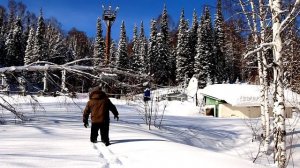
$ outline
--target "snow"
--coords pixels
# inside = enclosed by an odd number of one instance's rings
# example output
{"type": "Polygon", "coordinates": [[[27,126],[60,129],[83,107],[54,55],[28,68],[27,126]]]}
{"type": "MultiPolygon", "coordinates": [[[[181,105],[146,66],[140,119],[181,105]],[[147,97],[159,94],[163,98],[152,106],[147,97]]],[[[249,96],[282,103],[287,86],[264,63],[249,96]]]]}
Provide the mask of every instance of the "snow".
{"type": "Polygon", "coordinates": [[[198,80],[194,77],[192,77],[189,82],[188,87],[186,89],[186,94],[191,97],[194,97],[196,95],[198,88],[198,80]]]}
{"type": "MultiPolygon", "coordinates": [[[[201,94],[209,96],[216,98],[220,100],[223,100],[230,104],[234,106],[260,106],[261,102],[260,95],[260,86],[258,85],[242,84],[213,84],[215,85],[210,85],[199,91],[201,94]]],[[[289,90],[285,90],[286,107],[287,106],[291,107],[292,106],[297,107],[300,101],[300,95],[297,94],[289,90]]],[[[271,104],[273,104],[272,100],[272,96],[273,92],[271,87],[271,91],[269,91],[269,99],[271,104]]]]}
{"type": "MultiPolygon", "coordinates": [[[[252,133],[247,123],[257,120],[225,119],[201,116],[193,100],[183,101],[161,101],[160,105],[167,105],[163,122],[160,129],[152,126],[150,131],[136,111],[137,102],[130,102],[123,100],[111,99],[118,109],[120,114],[120,121],[111,119],[110,132],[110,138],[112,145],[105,147],[101,142],[94,144],[89,142],[90,128],[84,128],[82,121],[82,111],[87,101],[87,94],[80,94],[78,99],[73,99],[62,96],[56,97],[35,97],[37,104],[30,96],[24,97],[19,96],[3,97],[15,106],[17,111],[21,111],[32,120],[22,123],[14,119],[10,113],[2,109],[0,117],[6,120],[6,125],[0,125],[0,165],[5,168],[62,167],[129,168],[180,168],[184,167],[193,168],[203,167],[208,168],[243,168],[274,167],[273,163],[263,157],[254,164],[252,158],[256,156],[258,142],[252,142],[252,133]]],[[[296,168],[300,166],[299,145],[296,141],[293,160],[296,168]]],[[[299,127],[294,131],[299,134],[299,127]]]]}

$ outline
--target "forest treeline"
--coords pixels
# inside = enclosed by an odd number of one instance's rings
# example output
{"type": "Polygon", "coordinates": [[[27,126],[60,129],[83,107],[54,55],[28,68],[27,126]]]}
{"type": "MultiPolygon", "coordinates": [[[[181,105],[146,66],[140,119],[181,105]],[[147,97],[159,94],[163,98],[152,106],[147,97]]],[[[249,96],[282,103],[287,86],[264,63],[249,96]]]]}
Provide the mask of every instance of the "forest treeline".
{"type": "MultiPolygon", "coordinates": [[[[156,18],[150,21],[143,21],[138,25],[134,25],[133,37],[128,37],[126,33],[126,19],[122,22],[119,39],[113,39],[110,48],[110,67],[131,70],[138,74],[146,74],[152,78],[151,82],[160,85],[178,85],[183,83],[193,76],[199,80],[199,87],[203,88],[209,83],[234,83],[238,81],[258,84],[257,59],[255,53],[244,59],[244,54],[254,49],[257,45],[253,40],[253,35],[247,28],[245,16],[237,16],[238,11],[233,8],[232,1],[218,0],[216,13],[212,14],[206,5],[200,15],[193,11],[182,11],[176,27],[170,25],[170,17],[167,11],[167,6],[163,7],[162,13],[156,18]],[[191,24],[185,16],[185,12],[194,12],[191,24]],[[150,25],[150,34],[146,35],[144,29],[144,25],[150,25]],[[224,12],[228,18],[224,20],[224,12]]],[[[89,38],[85,32],[73,28],[68,31],[62,30],[61,24],[56,18],[45,18],[42,9],[38,15],[27,10],[25,3],[8,0],[8,8],[0,5],[0,67],[29,65],[37,61],[45,61],[61,65],[76,60],[87,58],[96,58],[96,59],[79,62],[76,64],[90,66],[99,66],[104,65],[105,47],[105,39],[101,17],[95,19],[95,26],[97,26],[97,33],[95,38],[89,38]]],[[[284,52],[286,75],[285,84],[298,92],[299,80],[299,37],[297,29],[297,21],[292,29],[286,32],[284,38],[288,39],[284,52]]],[[[70,88],[75,91],[81,91],[92,83],[92,79],[75,77],[77,75],[71,75],[67,80],[70,88]]],[[[267,57],[270,64],[273,56],[272,50],[267,50],[267,57]]],[[[61,73],[57,73],[53,78],[60,80],[61,73]]],[[[15,74],[15,76],[24,76],[25,74],[15,74]]],[[[271,74],[267,79],[272,80],[271,74]]],[[[271,34],[271,27],[267,32],[271,34]]],[[[36,74],[33,80],[40,74],[36,74]]],[[[52,89],[56,88],[54,83],[52,89]]]]}

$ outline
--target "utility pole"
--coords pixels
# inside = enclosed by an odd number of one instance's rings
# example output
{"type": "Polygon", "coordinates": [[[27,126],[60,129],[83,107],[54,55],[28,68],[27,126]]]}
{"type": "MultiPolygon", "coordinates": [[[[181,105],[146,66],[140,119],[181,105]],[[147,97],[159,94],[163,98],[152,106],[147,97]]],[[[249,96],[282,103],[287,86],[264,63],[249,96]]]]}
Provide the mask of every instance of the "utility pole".
{"type": "Polygon", "coordinates": [[[110,57],[110,53],[111,37],[111,28],[114,21],[115,21],[117,12],[119,8],[117,6],[115,10],[111,9],[111,6],[108,6],[108,8],[105,8],[102,4],[103,12],[103,19],[105,22],[107,27],[106,36],[106,43],[105,60],[105,66],[107,66],[109,65],[110,57]]]}

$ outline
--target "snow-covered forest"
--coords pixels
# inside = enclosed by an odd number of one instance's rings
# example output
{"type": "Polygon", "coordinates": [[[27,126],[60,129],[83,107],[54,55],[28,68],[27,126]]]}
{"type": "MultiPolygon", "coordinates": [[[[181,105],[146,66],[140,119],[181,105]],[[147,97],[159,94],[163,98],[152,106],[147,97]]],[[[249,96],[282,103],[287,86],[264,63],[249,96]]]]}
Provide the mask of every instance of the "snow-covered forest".
{"type": "MultiPolygon", "coordinates": [[[[162,6],[162,13],[154,14],[152,20],[143,20],[131,30],[126,30],[126,20],[122,21],[119,38],[110,40],[110,46],[106,46],[104,32],[106,27],[102,17],[95,18],[96,37],[88,37],[86,33],[75,28],[68,31],[62,29],[61,23],[55,18],[45,18],[42,8],[38,14],[27,10],[26,4],[12,0],[8,0],[8,8],[0,5],[0,72],[1,107],[11,112],[18,118],[25,121],[26,115],[17,111],[16,104],[9,102],[4,94],[14,94],[31,95],[35,102],[39,102],[32,95],[61,95],[75,97],[80,93],[87,93],[92,86],[100,85],[114,98],[127,97],[131,101],[135,95],[141,94],[145,88],[145,84],[154,90],[163,88],[184,87],[193,76],[198,80],[198,89],[202,89],[211,84],[232,83],[244,83],[260,85],[261,111],[261,117],[257,120],[261,122],[259,152],[268,155],[273,152],[273,158],[276,166],[282,168],[289,165],[292,152],[287,152],[287,146],[292,144],[287,142],[286,135],[295,133],[286,131],[285,99],[284,90],[288,89],[300,94],[300,86],[299,29],[300,0],[217,0],[216,7],[204,6],[202,12],[182,10],[176,26],[172,28],[167,5],[162,6]],[[193,18],[186,18],[186,12],[193,13],[193,18]],[[151,29],[148,35],[145,31],[146,26],[151,29]],[[132,31],[132,37],[127,37],[128,31],[132,31]],[[108,48],[110,55],[106,57],[105,52],[108,48]],[[271,90],[273,96],[271,101],[269,97],[271,90]],[[274,115],[269,114],[271,108],[274,115]],[[107,65],[105,58],[109,58],[107,65]],[[274,102],[270,107],[270,102],[274,102]]],[[[294,108],[299,110],[299,104],[295,104],[294,108]]],[[[0,120],[1,124],[7,122],[0,120]]]]}
{"type": "MultiPolygon", "coordinates": [[[[126,19],[120,29],[120,39],[112,39],[110,50],[110,66],[115,68],[132,70],[137,73],[147,74],[152,77],[152,83],[165,86],[181,84],[185,79],[197,75],[201,89],[209,82],[214,83],[234,83],[236,80],[259,84],[258,73],[258,60],[254,53],[245,58],[244,54],[257,48],[253,24],[249,27],[247,23],[247,19],[254,21],[246,10],[245,16],[239,2],[223,0],[218,2],[216,13],[210,13],[210,7],[204,7],[203,12],[198,14],[194,11],[186,11],[182,10],[177,27],[171,29],[168,21],[169,17],[167,6],[163,7],[162,13],[156,19],[143,21],[134,27],[133,37],[127,37],[126,32],[126,19]],[[143,26],[151,26],[151,34],[145,34],[143,26]],[[193,12],[193,18],[185,18],[185,12],[193,12]]],[[[97,37],[93,38],[88,37],[85,33],[75,28],[66,32],[62,30],[60,22],[53,18],[44,18],[42,9],[38,15],[26,10],[26,4],[10,0],[8,10],[1,5],[0,12],[0,66],[5,67],[29,65],[38,61],[45,61],[60,65],[76,60],[83,59],[87,60],[74,63],[78,65],[91,66],[99,66],[103,65],[105,50],[105,39],[102,18],[95,18],[95,27],[97,27],[97,37]]],[[[297,20],[292,23],[289,23],[283,33],[285,42],[284,53],[285,82],[288,86],[297,91],[299,83],[299,74],[297,62],[298,46],[297,20]]],[[[90,79],[77,80],[76,75],[67,78],[68,88],[74,91],[79,91],[90,86],[90,79]]],[[[268,43],[271,39],[271,33],[270,24],[267,20],[264,37],[268,43]]],[[[267,63],[272,63],[272,54],[271,49],[264,49],[267,63]]],[[[60,80],[62,74],[55,72],[56,76],[49,75],[56,80],[60,80]]],[[[58,90],[57,86],[50,84],[48,90],[58,90]]],[[[29,74],[15,74],[15,78],[28,75],[29,74]]],[[[259,14],[258,6],[254,6],[255,12],[259,14]]],[[[15,79],[9,76],[10,82],[14,83],[15,79]]],[[[268,75],[268,81],[272,81],[272,75],[268,75]]],[[[33,77],[30,75],[25,78],[29,81],[33,77]]],[[[251,6],[245,6],[247,11],[251,6]]],[[[267,12],[264,17],[270,17],[267,12]]],[[[257,26],[256,31],[262,29],[257,26]]],[[[256,21],[260,20],[257,16],[256,21]]]]}

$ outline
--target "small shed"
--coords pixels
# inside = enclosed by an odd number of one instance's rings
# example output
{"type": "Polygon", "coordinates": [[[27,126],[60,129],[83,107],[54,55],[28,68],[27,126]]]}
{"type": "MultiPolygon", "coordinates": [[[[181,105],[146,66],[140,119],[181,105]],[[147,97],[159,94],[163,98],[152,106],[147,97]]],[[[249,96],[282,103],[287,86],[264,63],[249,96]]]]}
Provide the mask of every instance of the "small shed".
{"type": "MultiPolygon", "coordinates": [[[[201,95],[202,93],[203,99],[203,107],[206,115],[210,115],[216,117],[227,117],[250,118],[255,118],[260,117],[260,106],[261,102],[260,97],[260,85],[238,84],[213,84],[215,85],[210,85],[199,91],[201,95]]],[[[300,96],[297,94],[289,90],[285,90],[285,94],[286,104],[285,102],[286,110],[286,117],[291,117],[295,105],[299,104],[300,96]]],[[[271,116],[272,114],[272,108],[273,104],[272,99],[272,91],[270,91],[269,98],[270,102],[269,109],[271,116]]]]}

